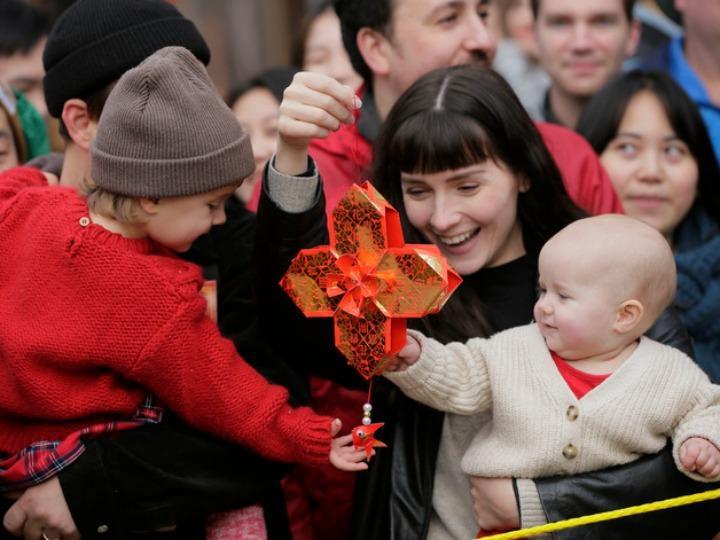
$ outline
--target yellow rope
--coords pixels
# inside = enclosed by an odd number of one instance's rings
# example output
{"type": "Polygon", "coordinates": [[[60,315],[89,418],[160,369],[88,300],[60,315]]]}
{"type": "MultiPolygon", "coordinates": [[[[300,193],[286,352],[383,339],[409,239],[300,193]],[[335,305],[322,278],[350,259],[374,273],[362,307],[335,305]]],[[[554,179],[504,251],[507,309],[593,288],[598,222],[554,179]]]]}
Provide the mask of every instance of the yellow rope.
{"type": "Polygon", "coordinates": [[[655,502],[579,517],[505,533],[485,537],[477,540],[506,540],[517,539],[571,528],[630,516],[645,513],[667,509],[679,506],[691,504],[720,498],[720,488],[701,493],[673,498],[655,502]]]}

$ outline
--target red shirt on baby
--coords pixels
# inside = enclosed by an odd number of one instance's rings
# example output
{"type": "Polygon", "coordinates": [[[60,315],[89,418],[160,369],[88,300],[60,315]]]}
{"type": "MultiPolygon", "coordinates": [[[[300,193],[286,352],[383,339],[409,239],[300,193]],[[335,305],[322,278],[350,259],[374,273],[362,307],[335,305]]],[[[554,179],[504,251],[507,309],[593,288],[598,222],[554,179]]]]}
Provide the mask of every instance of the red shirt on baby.
{"type": "Polygon", "coordinates": [[[559,372],[577,398],[580,399],[591,390],[599,385],[608,378],[610,374],[592,374],[581,371],[574,367],[567,361],[563,359],[554,352],[550,351],[552,357],[559,372]]]}

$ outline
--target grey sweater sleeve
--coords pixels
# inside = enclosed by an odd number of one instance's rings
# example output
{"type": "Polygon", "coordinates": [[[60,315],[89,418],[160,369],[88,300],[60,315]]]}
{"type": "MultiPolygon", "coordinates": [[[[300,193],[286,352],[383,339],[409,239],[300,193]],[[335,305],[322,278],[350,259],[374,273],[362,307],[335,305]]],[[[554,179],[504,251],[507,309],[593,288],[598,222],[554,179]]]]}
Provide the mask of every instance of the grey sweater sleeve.
{"type": "Polygon", "coordinates": [[[275,155],[268,164],[266,180],[267,193],[272,201],[281,209],[286,212],[295,214],[307,211],[318,201],[320,181],[319,174],[312,159],[308,158],[308,169],[304,175],[298,176],[289,176],[281,173],[274,167],[275,155]]]}

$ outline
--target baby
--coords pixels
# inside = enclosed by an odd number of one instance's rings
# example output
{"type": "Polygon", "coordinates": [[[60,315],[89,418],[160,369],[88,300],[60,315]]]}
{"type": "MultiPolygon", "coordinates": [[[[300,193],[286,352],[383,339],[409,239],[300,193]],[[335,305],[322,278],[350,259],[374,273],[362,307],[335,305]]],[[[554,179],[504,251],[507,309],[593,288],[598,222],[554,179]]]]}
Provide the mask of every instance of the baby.
{"type": "MultiPolygon", "coordinates": [[[[490,338],[443,345],[414,331],[386,374],[407,395],[434,408],[451,413],[469,415],[491,410],[493,419],[476,434],[461,462],[465,474],[485,478],[508,477],[527,478],[580,473],[630,462],[641,455],[660,452],[669,436],[673,439],[675,460],[680,471],[699,481],[714,481],[720,479],[720,390],[684,353],[641,336],[674,298],[676,275],[672,251],[660,233],[640,222],[621,215],[604,215],[576,221],[548,240],[539,256],[539,298],[534,309],[535,323],[501,332],[490,338]]],[[[476,489],[484,483],[474,481],[476,489]]]]}

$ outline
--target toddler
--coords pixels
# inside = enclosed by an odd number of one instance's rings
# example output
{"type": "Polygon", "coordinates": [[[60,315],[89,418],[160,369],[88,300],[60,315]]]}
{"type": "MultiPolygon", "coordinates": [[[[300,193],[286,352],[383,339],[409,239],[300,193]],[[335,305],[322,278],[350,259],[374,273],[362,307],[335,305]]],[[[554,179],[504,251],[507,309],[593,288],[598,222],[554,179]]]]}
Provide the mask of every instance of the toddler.
{"type": "Polygon", "coordinates": [[[199,268],[178,258],[174,252],[185,252],[197,237],[225,220],[224,202],[255,168],[249,138],[217,94],[202,64],[188,50],[173,46],[159,51],[122,77],[111,92],[93,143],[88,200],[71,189],[47,185],[42,174],[27,168],[7,172],[0,182],[0,357],[0,490],[17,490],[48,479],[80,455],[83,437],[159,421],[162,411],[145,396],[152,395],[193,426],[248,447],[273,460],[332,464],[344,470],[361,470],[363,454],[350,448],[350,436],[332,439],[340,428],[338,421],[316,415],[308,408],[290,408],[286,390],[269,383],[240,358],[231,342],[222,338],[213,322],[206,315],[206,303],[200,292],[203,282],[199,268]]]}

